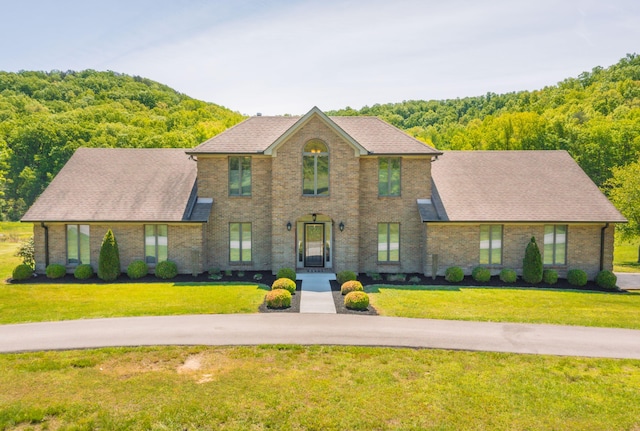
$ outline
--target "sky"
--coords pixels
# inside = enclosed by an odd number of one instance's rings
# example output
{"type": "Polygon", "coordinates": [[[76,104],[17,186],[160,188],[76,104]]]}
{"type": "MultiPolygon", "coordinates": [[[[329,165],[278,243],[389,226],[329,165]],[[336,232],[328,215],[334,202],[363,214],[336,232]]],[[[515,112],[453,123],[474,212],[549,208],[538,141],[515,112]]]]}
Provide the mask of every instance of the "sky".
{"type": "Polygon", "coordinates": [[[23,70],[107,70],[150,78],[196,99],[215,103],[246,115],[301,115],[315,106],[327,110],[415,100],[447,99],[543,88],[596,67],[608,67],[630,53],[640,53],[640,0],[625,0],[299,0],[0,0],[0,70],[12,72],[23,70]]]}

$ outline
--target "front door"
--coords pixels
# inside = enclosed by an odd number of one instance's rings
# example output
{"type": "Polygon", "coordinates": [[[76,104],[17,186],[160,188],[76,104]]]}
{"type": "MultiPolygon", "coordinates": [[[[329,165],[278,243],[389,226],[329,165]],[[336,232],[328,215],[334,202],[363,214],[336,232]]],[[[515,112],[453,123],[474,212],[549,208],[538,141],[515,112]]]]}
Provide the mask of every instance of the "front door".
{"type": "Polygon", "coordinates": [[[305,223],[305,229],[304,250],[305,254],[304,257],[305,267],[324,267],[325,263],[324,256],[325,230],[325,225],[322,223],[305,223]]]}

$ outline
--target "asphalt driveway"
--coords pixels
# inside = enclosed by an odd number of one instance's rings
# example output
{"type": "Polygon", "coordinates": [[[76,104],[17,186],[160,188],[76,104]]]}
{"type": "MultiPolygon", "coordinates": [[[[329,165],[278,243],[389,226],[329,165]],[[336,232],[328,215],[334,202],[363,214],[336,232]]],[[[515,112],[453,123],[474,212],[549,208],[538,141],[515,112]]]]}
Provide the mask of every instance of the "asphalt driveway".
{"type": "Polygon", "coordinates": [[[251,314],[171,316],[100,319],[5,325],[0,325],[0,352],[93,348],[117,346],[166,345],[255,345],[259,344],[350,345],[384,346],[523,353],[574,356],[640,359],[640,330],[549,325],[455,321],[333,314],[266,314],[251,314]]]}

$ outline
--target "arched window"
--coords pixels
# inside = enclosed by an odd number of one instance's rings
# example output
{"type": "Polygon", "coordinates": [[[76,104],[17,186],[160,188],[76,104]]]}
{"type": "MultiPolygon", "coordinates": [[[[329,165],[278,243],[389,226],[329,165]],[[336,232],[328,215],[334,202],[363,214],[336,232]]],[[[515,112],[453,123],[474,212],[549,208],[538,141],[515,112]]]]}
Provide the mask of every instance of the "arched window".
{"type": "Polygon", "coordinates": [[[329,196],[329,155],[327,147],[322,141],[316,140],[312,140],[305,145],[303,155],[303,195],[314,196],[329,196]]]}

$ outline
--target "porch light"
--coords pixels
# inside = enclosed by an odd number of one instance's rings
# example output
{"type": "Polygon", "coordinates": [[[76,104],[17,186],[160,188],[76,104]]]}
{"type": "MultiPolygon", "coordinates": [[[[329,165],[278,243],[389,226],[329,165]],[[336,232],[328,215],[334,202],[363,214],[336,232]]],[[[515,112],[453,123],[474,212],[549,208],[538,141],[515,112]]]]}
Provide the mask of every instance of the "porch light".
{"type": "Polygon", "coordinates": [[[339,224],[339,229],[341,232],[344,231],[345,226],[344,222],[341,221],[339,224]]]}
{"type": "Polygon", "coordinates": [[[312,217],[313,222],[315,222],[317,217],[317,215],[318,214],[314,213],[313,212],[312,217]]]}
{"type": "Polygon", "coordinates": [[[289,221],[286,226],[287,230],[290,231],[291,231],[292,227],[292,225],[290,221],[289,221]]]}

